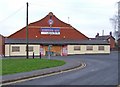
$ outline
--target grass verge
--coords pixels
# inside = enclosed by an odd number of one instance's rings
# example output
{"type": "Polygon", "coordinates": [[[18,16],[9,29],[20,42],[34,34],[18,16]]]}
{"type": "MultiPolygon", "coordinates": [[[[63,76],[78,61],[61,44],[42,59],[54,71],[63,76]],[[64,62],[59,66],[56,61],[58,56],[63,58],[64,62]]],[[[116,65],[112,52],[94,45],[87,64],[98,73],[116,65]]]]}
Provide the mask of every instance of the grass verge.
{"type": "Polygon", "coordinates": [[[22,72],[26,72],[35,70],[48,68],[64,65],[65,63],[66,62],[59,60],[55,60],[41,59],[3,59],[2,62],[2,75],[13,74],[22,72]]]}

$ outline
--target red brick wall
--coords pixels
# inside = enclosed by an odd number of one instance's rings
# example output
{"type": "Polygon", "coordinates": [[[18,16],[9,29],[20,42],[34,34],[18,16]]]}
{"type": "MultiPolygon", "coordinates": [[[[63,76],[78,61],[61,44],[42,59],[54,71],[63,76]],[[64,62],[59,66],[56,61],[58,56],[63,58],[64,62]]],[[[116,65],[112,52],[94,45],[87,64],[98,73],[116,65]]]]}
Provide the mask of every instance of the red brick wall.
{"type": "Polygon", "coordinates": [[[115,48],[115,41],[111,36],[110,38],[110,48],[113,49],[115,48]]]}
{"type": "MultiPolygon", "coordinates": [[[[50,12],[49,14],[42,19],[40,20],[29,24],[28,30],[29,34],[29,39],[38,39],[40,38],[47,39],[45,38],[50,39],[73,39],[82,40],[80,39],[85,40],[86,40],[89,38],[77,30],[69,24],[66,23],[57,18],[54,14],[53,16],[53,13],[50,12]],[[60,35],[50,35],[52,36],[48,35],[45,35],[41,34],[40,29],[42,27],[50,27],[48,23],[49,18],[50,20],[50,15],[52,15],[52,19],[54,22],[52,26],[52,27],[56,27],[60,28],[60,35]]],[[[26,36],[26,27],[25,27],[20,30],[9,36],[8,38],[24,38],[25,40],[26,36]]]]}
{"type": "Polygon", "coordinates": [[[4,38],[1,34],[0,37],[0,55],[4,55],[4,38]]]}
{"type": "Polygon", "coordinates": [[[118,45],[120,51],[120,39],[118,39],[118,45]]]}

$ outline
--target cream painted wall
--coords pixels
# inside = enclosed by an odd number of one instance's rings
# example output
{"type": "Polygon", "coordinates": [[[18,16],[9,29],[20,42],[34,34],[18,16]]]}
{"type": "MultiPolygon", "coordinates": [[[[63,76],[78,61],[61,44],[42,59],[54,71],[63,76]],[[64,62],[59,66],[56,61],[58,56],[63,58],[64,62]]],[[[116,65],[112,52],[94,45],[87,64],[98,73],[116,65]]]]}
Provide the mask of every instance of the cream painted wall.
{"type": "Polygon", "coordinates": [[[5,45],[5,56],[10,56],[9,53],[9,45],[5,45]]]}
{"type": "Polygon", "coordinates": [[[108,45],[90,45],[93,46],[93,50],[91,51],[86,50],[87,45],[68,45],[68,54],[92,54],[105,53],[110,53],[110,46],[108,45]],[[79,51],[74,51],[74,46],[80,46],[81,50],[79,51]],[[104,46],[104,50],[103,51],[99,51],[98,48],[98,46],[104,46]]]}
{"type": "MultiPolygon", "coordinates": [[[[93,50],[91,51],[87,51],[86,48],[87,45],[70,45],[66,46],[68,47],[68,55],[71,54],[95,54],[104,53],[102,54],[106,53],[110,53],[110,46],[108,45],[91,45],[93,46],[93,50]],[[74,46],[80,46],[80,49],[82,50],[78,51],[74,51],[74,46]],[[98,50],[98,46],[104,46],[104,51],[100,51],[98,50]]],[[[26,54],[26,45],[17,44],[19,45],[10,44],[12,45],[5,45],[5,56],[25,56],[26,54]],[[20,52],[12,52],[12,46],[20,46],[20,52]]],[[[39,55],[40,49],[40,45],[30,45],[28,46],[33,46],[33,50],[35,51],[32,52],[29,52],[29,55],[33,55],[33,52],[34,52],[34,55],[39,55]]],[[[44,50],[44,56],[45,54],[45,48],[44,50]]]]}
{"type": "MultiPolygon", "coordinates": [[[[18,45],[5,45],[5,56],[25,56],[26,54],[26,45],[16,44],[18,45]],[[12,46],[20,46],[20,52],[12,52],[12,46]]],[[[33,55],[33,53],[34,52],[34,55],[39,55],[40,49],[40,45],[30,45],[28,46],[33,46],[33,51],[33,52],[31,52],[29,52],[29,55],[33,55]]]]}

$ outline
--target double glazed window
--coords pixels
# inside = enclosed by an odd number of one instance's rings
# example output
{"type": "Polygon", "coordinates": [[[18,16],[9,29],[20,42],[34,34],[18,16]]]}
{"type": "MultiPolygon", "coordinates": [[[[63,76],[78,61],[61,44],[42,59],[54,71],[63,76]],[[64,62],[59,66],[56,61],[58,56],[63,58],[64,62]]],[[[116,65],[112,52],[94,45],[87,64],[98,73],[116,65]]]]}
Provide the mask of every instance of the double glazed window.
{"type": "Polygon", "coordinates": [[[87,46],[86,49],[88,51],[92,51],[93,50],[93,46],[87,46]]]}
{"type": "Polygon", "coordinates": [[[12,46],[12,52],[20,52],[20,47],[18,46],[12,46]]]}
{"type": "Polygon", "coordinates": [[[104,50],[104,46],[99,46],[98,49],[99,51],[103,51],[104,50]]]}
{"type": "Polygon", "coordinates": [[[29,46],[28,49],[29,52],[33,52],[33,46],[29,46]]]}
{"type": "Polygon", "coordinates": [[[80,51],[80,46],[74,46],[74,51],[80,51]]]}
{"type": "MultiPolygon", "coordinates": [[[[20,52],[20,46],[12,46],[12,52],[20,52]]],[[[29,46],[28,49],[29,52],[33,52],[33,46],[29,46]]]]}

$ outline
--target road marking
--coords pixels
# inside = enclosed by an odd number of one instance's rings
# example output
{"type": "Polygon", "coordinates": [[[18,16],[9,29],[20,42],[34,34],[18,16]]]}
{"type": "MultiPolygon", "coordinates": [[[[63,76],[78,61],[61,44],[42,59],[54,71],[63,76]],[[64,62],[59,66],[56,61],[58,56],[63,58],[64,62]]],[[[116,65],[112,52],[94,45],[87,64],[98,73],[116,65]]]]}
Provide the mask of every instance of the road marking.
{"type": "Polygon", "coordinates": [[[87,67],[86,66],[85,62],[84,64],[83,62],[82,65],[78,67],[73,69],[67,70],[63,71],[65,70],[62,71],[49,74],[41,76],[33,77],[26,79],[24,79],[16,81],[5,83],[1,84],[4,85],[8,85],[22,82],[31,80],[45,77],[56,75],[63,73],[64,73],[68,72],[73,71],[87,67]]]}

